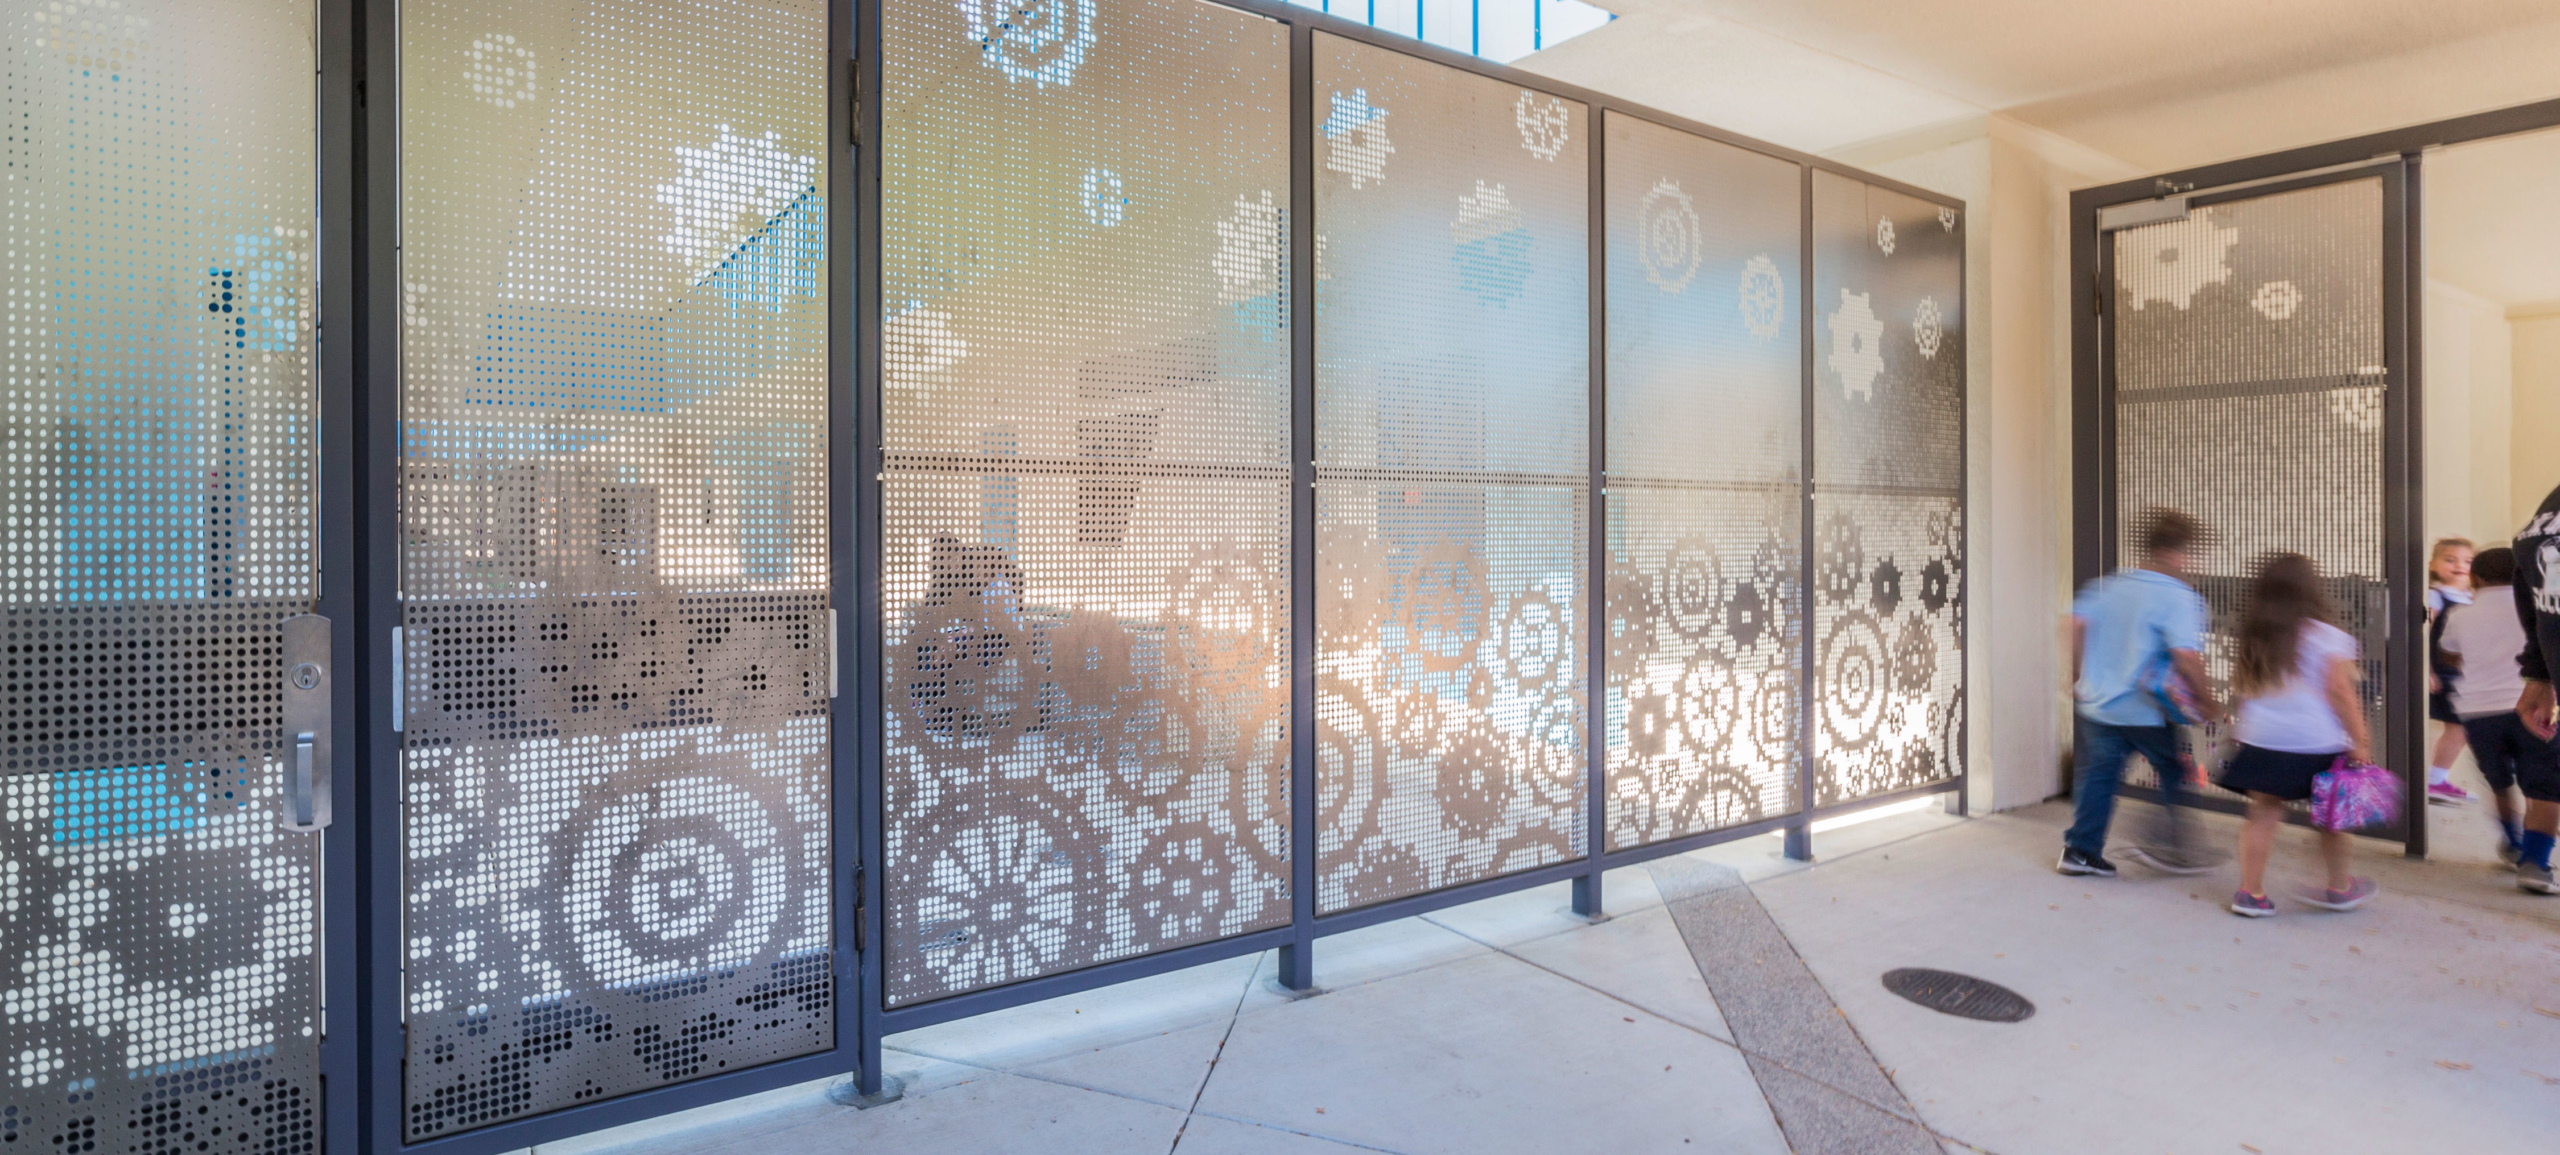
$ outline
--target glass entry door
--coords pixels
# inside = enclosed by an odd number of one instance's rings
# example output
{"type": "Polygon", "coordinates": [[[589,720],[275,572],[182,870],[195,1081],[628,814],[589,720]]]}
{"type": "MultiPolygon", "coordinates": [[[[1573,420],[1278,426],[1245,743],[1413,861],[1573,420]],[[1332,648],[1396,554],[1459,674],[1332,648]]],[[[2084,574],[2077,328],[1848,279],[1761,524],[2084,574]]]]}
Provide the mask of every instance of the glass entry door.
{"type": "Polygon", "coordinates": [[[284,720],[285,620],[315,609],[313,10],[307,0],[8,2],[1,8],[10,150],[0,312],[5,312],[0,624],[0,1150],[314,1151],[319,1141],[319,813],[293,814],[300,761],[284,720]]]}
{"type": "MultiPolygon", "coordinates": [[[[2409,610],[2406,470],[2408,398],[2402,309],[2393,291],[2401,237],[2401,169],[2397,163],[2188,198],[2185,215],[2111,231],[2102,246],[2111,478],[2109,565],[2131,564],[2141,511],[2154,507],[2179,508],[2202,519],[2211,533],[2195,579],[2212,612],[2205,665],[2227,692],[2236,630],[2256,560],[2273,550],[2301,553],[2317,563],[2337,620],[2361,645],[2368,724],[2381,760],[2405,772],[2416,762],[2399,756],[2412,732],[2412,664],[2396,656],[2412,631],[2393,627],[2409,610]]],[[[2227,728],[2204,730],[2196,772],[2210,776],[2231,748],[2227,728]]]]}

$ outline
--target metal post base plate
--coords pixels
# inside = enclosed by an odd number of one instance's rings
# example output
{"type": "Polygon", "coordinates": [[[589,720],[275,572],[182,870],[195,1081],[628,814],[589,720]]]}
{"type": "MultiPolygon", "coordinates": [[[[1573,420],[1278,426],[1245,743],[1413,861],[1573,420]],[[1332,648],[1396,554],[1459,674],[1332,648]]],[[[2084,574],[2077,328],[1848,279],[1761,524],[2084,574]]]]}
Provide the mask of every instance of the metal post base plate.
{"type": "Polygon", "coordinates": [[[848,1077],[829,1086],[826,1093],[829,1102],[864,1110],[902,1100],[906,1088],[904,1082],[896,1077],[883,1075],[879,1092],[867,1095],[860,1092],[858,1078],[848,1077]]]}

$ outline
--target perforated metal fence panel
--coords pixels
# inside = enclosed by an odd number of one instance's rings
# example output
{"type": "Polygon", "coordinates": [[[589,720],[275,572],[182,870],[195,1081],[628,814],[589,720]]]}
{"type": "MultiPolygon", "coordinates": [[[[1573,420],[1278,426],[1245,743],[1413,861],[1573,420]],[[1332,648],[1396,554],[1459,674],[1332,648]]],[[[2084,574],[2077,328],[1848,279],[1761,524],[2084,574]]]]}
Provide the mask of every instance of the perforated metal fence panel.
{"type": "Polygon", "coordinates": [[[314,106],[308,4],[290,2],[53,4],[15,0],[0,8],[9,125],[5,281],[5,559],[0,573],[0,1087],[0,1150],[317,1151],[319,1135],[317,834],[282,828],[281,620],[314,606],[313,371],[314,106]]]}
{"type": "Polygon", "coordinates": [[[1610,848],[1619,849],[1792,812],[1797,806],[1803,620],[1800,581],[1802,471],[1801,168],[1613,111],[1607,114],[1607,595],[1610,848]]]}
{"type": "Polygon", "coordinates": [[[405,1135],[421,1139],[833,1046],[826,652],[826,7],[801,0],[623,0],[566,6],[416,0],[401,6],[401,586],[404,626],[405,1135]]]}
{"type": "Polygon", "coordinates": [[[1587,111],[1581,104],[1322,33],[1316,37],[1317,388],[1319,909],[1340,910],[1574,858],[1584,853],[1583,647],[1588,517],[1587,111]]]}
{"type": "Polygon", "coordinates": [[[885,26],[883,250],[887,731],[884,760],[889,1002],[900,1005],[1221,938],[1290,921],[1288,692],[1290,409],[1288,43],[1285,25],[1194,0],[1052,6],[1040,37],[993,35],[999,8],[893,4],[885,26]]]}
{"type": "Polygon", "coordinates": [[[1945,780],[1962,773],[1965,746],[1964,316],[1964,223],[1960,212],[1854,179],[1819,171],[1814,174],[1814,613],[1816,806],[1856,800],[1945,780]]]}
{"type": "MultiPolygon", "coordinates": [[[[2199,553],[2195,580],[2213,615],[2205,656],[2209,676],[2228,687],[2235,634],[2255,561],[2272,550],[2302,553],[2318,566],[2340,626],[2355,636],[2361,648],[2369,726],[2378,743],[2388,731],[2384,468],[2387,393],[2383,260],[2385,196],[2380,178],[2362,178],[2200,206],[2182,220],[2117,231],[2111,239],[2115,290],[2111,304],[2117,558],[2137,559],[2139,516],[2153,506],[2182,509],[2205,521],[2213,536],[2199,553]]],[[[2200,734],[2209,774],[2221,728],[2200,734]]],[[[2128,781],[2155,782],[2147,766],[2128,781]]]]}

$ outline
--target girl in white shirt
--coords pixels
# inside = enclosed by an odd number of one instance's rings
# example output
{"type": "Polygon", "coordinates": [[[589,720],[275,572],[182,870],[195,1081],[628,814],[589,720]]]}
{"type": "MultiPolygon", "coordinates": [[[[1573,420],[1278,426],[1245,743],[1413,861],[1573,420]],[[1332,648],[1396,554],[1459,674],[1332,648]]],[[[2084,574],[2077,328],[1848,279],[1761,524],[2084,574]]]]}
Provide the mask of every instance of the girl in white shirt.
{"type": "MultiPolygon", "coordinates": [[[[2310,798],[2314,777],[2345,757],[2362,762],[2370,750],[2359,688],[2358,647],[2354,638],[2334,625],[2315,565],[2300,554],[2278,553],[2262,558],[2239,630],[2234,687],[2242,702],[2237,711],[2236,736],[2241,746],[2224,770],[2221,785],[2248,796],[2248,815],[2238,848],[2243,881],[2230,906],[2235,915],[2264,918],[2277,912],[2262,887],[2265,868],[2287,803],[2310,798]]],[[[2349,874],[2350,835],[2339,831],[2319,832],[2327,870],[2326,891],[2303,894],[2306,904],[2343,912],[2363,906],[2376,891],[2372,881],[2349,874]]]]}

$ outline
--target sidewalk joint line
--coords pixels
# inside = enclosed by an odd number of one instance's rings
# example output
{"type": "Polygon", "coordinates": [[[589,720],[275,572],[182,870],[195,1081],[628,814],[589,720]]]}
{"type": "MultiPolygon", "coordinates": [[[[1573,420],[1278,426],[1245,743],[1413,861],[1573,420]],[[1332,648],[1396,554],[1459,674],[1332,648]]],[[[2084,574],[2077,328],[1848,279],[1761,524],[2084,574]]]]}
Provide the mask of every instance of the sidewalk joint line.
{"type": "Polygon", "coordinates": [[[1204,1072],[1168,1150],[1168,1155],[1177,1151],[1191,1119],[1198,1111],[1199,1104],[1211,1079],[1240,1018],[1243,1007],[1258,983],[1262,973],[1262,961],[1266,952],[1249,971],[1232,1008],[1225,1028],[1208,1064],[1208,1070],[1204,1072]]]}

